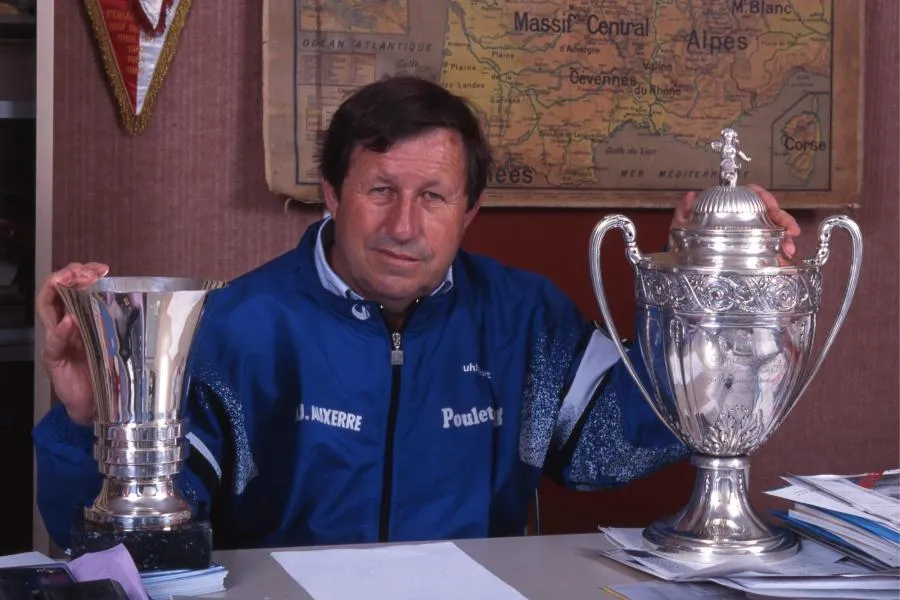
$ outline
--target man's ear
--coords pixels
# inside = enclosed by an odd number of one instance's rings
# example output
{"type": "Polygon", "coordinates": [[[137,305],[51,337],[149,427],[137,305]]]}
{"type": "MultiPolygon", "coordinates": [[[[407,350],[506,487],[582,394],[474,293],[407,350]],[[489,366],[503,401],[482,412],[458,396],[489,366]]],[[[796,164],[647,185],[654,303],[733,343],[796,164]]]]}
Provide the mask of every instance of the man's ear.
{"type": "Polygon", "coordinates": [[[339,201],[336,191],[331,184],[324,180],[321,183],[326,209],[330,212],[333,218],[337,212],[339,201]]]}
{"type": "Polygon", "coordinates": [[[471,209],[468,209],[464,216],[464,223],[463,221],[464,230],[468,227],[481,208],[483,199],[483,193],[478,199],[471,209]]]}

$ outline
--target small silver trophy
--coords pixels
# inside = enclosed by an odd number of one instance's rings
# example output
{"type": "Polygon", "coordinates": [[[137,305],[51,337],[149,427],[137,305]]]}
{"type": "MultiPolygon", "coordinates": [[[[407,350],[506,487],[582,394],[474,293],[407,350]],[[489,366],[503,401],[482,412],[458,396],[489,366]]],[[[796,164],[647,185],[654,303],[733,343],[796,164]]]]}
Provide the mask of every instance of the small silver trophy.
{"type": "Polygon", "coordinates": [[[182,278],[103,277],[87,289],[59,288],[64,304],[78,323],[88,361],[96,406],[94,429],[94,454],[103,477],[102,488],[94,502],[76,520],[72,534],[72,551],[75,556],[123,542],[140,570],[207,567],[212,545],[210,524],[193,520],[191,508],[176,488],[176,476],[180,472],[187,452],[183,402],[186,362],[209,290],[222,287],[224,282],[182,278]]]}
{"type": "Polygon", "coordinates": [[[736,131],[726,128],[710,147],[721,154],[720,185],[703,190],[695,202],[688,225],[672,231],[672,247],[665,253],[644,255],[637,249],[635,225],[623,215],[610,215],[596,224],[589,244],[591,275],[599,308],[626,367],[658,417],[691,451],[697,477],[687,506],[675,516],[651,524],[642,534],[649,547],[688,561],[713,564],[739,555],[755,555],[770,563],[793,555],[800,546],[795,536],[783,529],[770,526],[751,507],[748,496],[749,455],[765,443],[788,415],[820,367],[847,314],[857,286],[862,258],[862,237],[857,224],[846,216],[832,216],[821,221],[816,257],[793,261],[784,254],[785,229],[770,221],[765,203],[752,189],[737,185],[738,159],[750,160],[740,149],[736,131]],[[605,297],[601,273],[601,242],[611,229],[622,229],[628,258],[635,270],[637,334],[648,379],[644,382],[630,362],[614,326],[605,297]],[[843,300],[834,323],[817,355],[813,350],[817,313],[820,307],[823,267],[828,258],[831,233],[836,226],[846,229],[852,240],[852,262],[843,300]]]}

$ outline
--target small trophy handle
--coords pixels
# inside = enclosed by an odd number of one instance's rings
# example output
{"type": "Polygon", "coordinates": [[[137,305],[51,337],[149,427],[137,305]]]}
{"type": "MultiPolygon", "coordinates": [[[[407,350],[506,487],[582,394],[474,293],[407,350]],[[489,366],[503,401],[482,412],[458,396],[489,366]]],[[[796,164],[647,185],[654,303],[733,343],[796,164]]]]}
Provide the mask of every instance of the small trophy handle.
{"type": "Polygon", "coordinates": [[[798,400],[818,371],[845,319],[848,312],[856,290],[860,274],[863,252],[863,242],[861,232],[856,222],[844,215],[836,215],[824,219],[819,226],[819,243],[815,257],[804,261],[807,266],[822,268],[829,258],[829,245],[832,232],[835,227],[846,229],[852,239],[852,258],[849,277],[840,309],[818,356],[803,383],[796,397],[798,400]]]}
{"type": "Polygon", "coordinates": [[[608,307],[602,280],[601,267],[601,245],[604,237],[611,229],[621,229],[626,243],[626,256],[633,265],[637,265],[643,258],[636,244],[636,231],[633,222],[623,215],[610,215],[598,222],[593,231],[590,242],[589,253],[590,266],[594,292],[607,329],[621,357],[626,368],[643,396],[661,421],[668,426],[668,421],[662,417],[646,388],[637,373],[618,334],[608,307]]]}

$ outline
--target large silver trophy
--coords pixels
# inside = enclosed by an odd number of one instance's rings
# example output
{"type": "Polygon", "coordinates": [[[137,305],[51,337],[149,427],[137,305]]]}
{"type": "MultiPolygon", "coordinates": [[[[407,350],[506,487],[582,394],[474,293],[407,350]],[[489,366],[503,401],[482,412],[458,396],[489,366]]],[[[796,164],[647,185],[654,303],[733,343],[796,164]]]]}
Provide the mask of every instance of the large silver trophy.
{"type": "Polygon", "coordinates": [[[737,185],[738,164],[749,159],[740,149],[737,132],[729,128],[710,146],[721,155],[720,185],[703,190],[695,202],[688,225],[671,231],[671,248],[665,253],[644,255],[637,249],[635,225],[623,215],[609,215],[596,225],[590,243],[590,264],[594,290],[603,317],[626,367],[658,417],[691,450],[696,476],[691,499],[680,513],[652,524],[642,533],[649,547],[688,561],[714,563],[741,555],[755,555],[768,562],[793,556],[800,544],[787,530],[768,525],[751,507],[748,496],[749,455],[765,443],[788,415],[820,367],[845,318],[857,286],[862,257],[862,239],[857,223],[844,216],[831,216],[820,222],[818,251],[812,259],[794,261],[784,254],[785,230],[770,220],[764,201],[750,188],[737,185]],[[627,258],[634,267],[638,340],[647,376],[641,376],[630,361],[610,316],[601,275],[601,243],[606,233],[615,228],[623,231],[627,258]],[[822,288],[822,269],[828,259],[831,234],[835,226],[846,229],[852,240],[852,263],[843,300],[834,323],[817,355],[813,348],[822,288]]]}
{"type": "Polygon", "coordinates": [[[87,289],[59,288],[65,306],[77,320],[88,360],[96,407],[94,427],[94,455],[103,478],[100,493],[76,520],[71,537],[74,556],[123,542],[141,570],[172,568],[203,568],[208,566],[212,543],[209,522],[193,519],[192,509],[176,488],[176,477],[181,470],[187,452],[183,399],[187,359],[209,290],[222,287],[224,282],[186,278],[103,277],[87,289]]]}

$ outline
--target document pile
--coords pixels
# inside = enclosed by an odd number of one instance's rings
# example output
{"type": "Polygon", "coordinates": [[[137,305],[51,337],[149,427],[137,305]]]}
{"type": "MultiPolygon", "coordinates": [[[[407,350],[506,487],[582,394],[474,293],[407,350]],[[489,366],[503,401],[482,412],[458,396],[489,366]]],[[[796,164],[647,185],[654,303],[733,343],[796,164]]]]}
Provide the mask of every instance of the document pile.
{"type": "Polygon", "coordinates": [[[897,569],[900,565],[900,469],[848,476],[830,475],[781,477],[791,485],[766,493],[794,502],[793,509],[774,513],[784,520],[783,525],[805,538],[815,540],[836,550],[855,561],[874,570],[897,569]]]}
{"type": "Polygon", "coordinates": [[[222,565],[214,564],[208,568],[200,570],[177,570],[148,572],[141,575],[141,581],[148,595],[151,600],[169,600],[174,596],[196,596],[225,591],[225,578],[228,572],[222,565]]]}
{"type": "Polygon", "coordinates": [[[602,555],[635,569],[669,582],[708,582],[760,597],[793,598],[827,598],[886,599],[896,600],[900,594],[900,579],[896,570],[876,571],[850,560],[843,554],[810,539],[802,540],[801,549],[795,556],[776,563],[767,564],[752,556],[736,558],[718,565],[708,565],[677,560],[649,549],[644,542],[641,528],[600,528],[612,547],[601,551],[602,555]]]}
{"type": "Polygon", "coordinates": [[[224,583],[227,571],[223,566],[215,564],[206,569],[194,570],[178,570],[138,573],[133,562],[124,547],[120,545],[104,551],[87,554],[68,562],[55,560],[39,552],[30,552],[0,557],[0,568],[21,567],[62,567],[76,581],[87,581],[108,578],[118,581],[132,600],[170,600],[174,597],[185,596],[196,596],[225,591],[224,583]]]}

